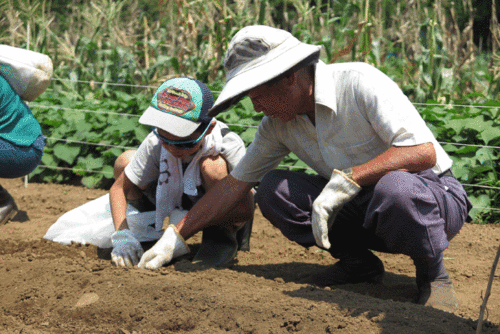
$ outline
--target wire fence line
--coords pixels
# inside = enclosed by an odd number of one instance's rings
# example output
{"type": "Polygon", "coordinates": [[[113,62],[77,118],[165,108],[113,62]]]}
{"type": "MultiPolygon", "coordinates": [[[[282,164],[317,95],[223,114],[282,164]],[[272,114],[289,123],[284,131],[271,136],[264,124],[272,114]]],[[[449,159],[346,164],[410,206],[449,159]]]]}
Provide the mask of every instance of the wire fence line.
{"type": "Polygon", "coordinates": [[[73,112],[82,112],[89,113],[104,114],[120,116],[129,117],[140,117],[141,115],[134,114],[130,114],[115,112],[102,111],[98,110],[80,109],[65,107],[55,105],[51,106],[41,104],[29,103],[27,104],[31,107],[33,107],[44,108],[62,110],[73,112]]]}
{"type": "MultiPolygon", "coordinates": [[[[46,105],[31,102],[27,104],[31,107],[54,109],[75,112],[80,112],[129,117],[139,117],[142,115],[113,112],[99,110],[81,109],[67,107],[55,105],[46,105]]],[[[62,81],[89,84],[90,85],[104,85],[156,89],[156,86],[132,85],[109,82],[89,81],[69,79],[52,78],[52,81],[62,81]]],[[[72,144],[99,146],[129,150],[137,149],[135,147],[131,147],[89,142],[83,141],[72,140],[61,138],[46,137],[48,140],[64,142],[72,144]]],[[[92,170],[43,165],[39,165],[40,168],[45,168],[70,171],[75,172],[98,173],[109,175],[114,173],[101,170],[92,170]]],[[[438,106],[447,108],[462,107],[487,108],[499,110],[500,106],[487,106],[442,104],[426,103],[413,103],[414,105],[433,106],[438,106]]],[[[440,144],[447,144],[459,146],[488,148],[495,149],[500,149],[500,146],[495,146],[471,144],[444,142],[439,141],[440,144]]],[[[500,187],[496,187],[474,184],[461,184],[465,187],[470,187],[496,190],[500,190],[500,187]]],[[[314,171],[311,167],[307,167],[284,165],[280,165],[277,167],[292,169],[314,171]]],[[[237,124],[225,123],[229,126],[236,126],[246,128],[259,128],[255,125],[237,124]]],[[[500,211],[498,208],[474,207],[477,209],[485,209],[495,211],[500,211]]],[[[215,93],[221,93],[218,91],[212,91],[215,93]]]]}
{"type": "MultiPolygon", "coordinates": [[[[59,109],[67,111],[76,112],[81,112],[101,114],[106,114],[119,116],[130,117],[141,117],[141,115],[134,114],[130,114],[115,112],[109,112],[96,110],[82,109],[78,109],[66,107],[58,106],[51,106],[40,104],[32,103],[27,104],[31,107],[35,107],[53,109],[59,109]]],[[[475,144],[469,144],[450,142],[446,142],[438,141],[438,143],[443,144],[449,144],[459,146],[474,147],[489,148],[496,149],[500,149],[500,146],[481,145],[475,144]]],[[[229,123],[225,123],[226,125],[231,126],[236,126],[246,128],[259,128],[255,125],[237,124],[229,123]]],[[[490,107],[493,108],[500,108],[500,107],[490,107]]]]}
{"type": "MultiPolygon", "coordinates": [[[[33,107],[55,109],[59,109],[67,111],[76,112],[83,112],[101,114],[105,114],[128,117],[139,117],[142,115],[133,114],[129,114],[114,112],[109,112],[96,110],[82,109],[73,108],[58,106],[52,106],[41,104],[29,103],[29,107],[33,107]]],[[[131,149],[137,149],[134,147],[130,147],[99,143],[71,140],[60,138],[47,137],[47,139],[58,141],[86,145],[101,146],[113,148],[118,148],[130,150],[131,149]]],[[[461,143],[447,142],[437,141],[441,144],[449,144],[458,146],[475,147],[498,149],[500,149],[500,146],[479,145],[475,144],[467,144],[461,143]]],[[[246,128],[258,128],[258,126],[252,125],[241,124],[227,123],[228,126],[236,126],[246,128]]],[[[282,167],[292,168],[312,171],[311,168],[297,166],[279,165],[282,167]]],[[[473,187],[477,187],[493,189],[500,189],[500,188],[496,187],[491,187],[475,185],[471,185],[467,184],[467,186],[473,187]]],[[[86,83],[88,81],[80,81],[86,83]]],[[[94,171],[89,171],[90,172],[96,172],[94,171]]]]}
{"type": "Polygon", "coordinates": [[[85,83],[91,85],[95,85],[99,84],[100,85],[119,86],[123,87],[140,88],[147,88],[156,89],[159,87],[153,86],[139,85],[123,84],[104,81],[103,82],[99,81],[88,81],[73,79],[52,78],[51,81],[73,82],[76,83],[85,83]]]}
{"type": "MultiPolygon", "coordinates": [[[[114,174],[112,173],[114,172],[99,171],[71,168],[65,167],[61,167],[42,165],[38,165],[37,168],[46,168],[59,170],[63,170],[75,172],[86,172],[98,174],[100,173],[110,175],[114,174]]],[[[500,212],[500,208],[483,207],[479,207],[475,206],[474,208],[476,209],[485,210],[496,211],[500,212]]],[[[281,165],[278,167],[293,168],[303,169],[307,169],[309,168],[301,167],[297,167],[285,165],[281,165]]],[[[496,187],[488,187],[486,188],[495,189],[500,189],[500,188],[496,187]]],[[[475,185],[463,184],[461,185],[466,186],[473,186],[475,185]]],[[[482,187],[486,187],[484,186],[479,186],[482,187]]]]}
{"type": "Polygon", "coordinates": [[[136,149],[136,147],[131,147],[115,145],[98,143],[94,143],[90,142],[80,141],[65,139],[60,138],[46,137],[46,139],[65,142],[71,143],[75,143],[84,145],[99,146],[114,148],[119,148],[129,150],[136,149]]]}
{"type": "MultiPolygon", "coordinates": [[[[91,85],[100,84],[112,86],[118,86],[136,88],[146,88],[157,89],[157,86],[141,85],[123,84],[104,81],[103,82],[95,81],[89,81],[72,79],[52,78],[52,81],[61,81],[79,83],[83,83],[91,85]]],[[[483,106],[473,105],[451,104],[427,103],[413,103],[413,105],[432,106],[440,106],[448,108],[463,107],[485,108],[492,109],[500,109],[500,106],[483,106]]],[[[216,91],[212,90],[212,94],[213,93],[221,94],[221,91],[216,91]]]]}
{"type": "Polygon", "coordinates": [[[432,106],[439,106],[447,108],[464,107],[484,108],[489,109],[500,109],[500,106],[489,106],[471,105],[451,104],[447,104],[429,103],[411,103],[415,105],[432,106]]]}

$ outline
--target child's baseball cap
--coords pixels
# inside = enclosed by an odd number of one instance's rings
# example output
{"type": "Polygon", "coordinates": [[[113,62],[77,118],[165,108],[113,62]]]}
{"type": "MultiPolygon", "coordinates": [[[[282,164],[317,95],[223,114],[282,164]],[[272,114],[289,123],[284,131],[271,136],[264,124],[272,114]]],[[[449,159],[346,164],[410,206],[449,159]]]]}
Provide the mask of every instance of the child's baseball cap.
{"type": "Polygon", "coordinates": [[[214,103],[213,95],[209,88],[203,83],[195,79],[184,77],[180,77],[165,81],[157,90],[153,98],[149,107],[139,119],[139,123],[159,128],[173,135],[180,137],[186,137],[190,135],[202,124],[209,125],[213,118],[207,115],[208,111],[214,103]]]}

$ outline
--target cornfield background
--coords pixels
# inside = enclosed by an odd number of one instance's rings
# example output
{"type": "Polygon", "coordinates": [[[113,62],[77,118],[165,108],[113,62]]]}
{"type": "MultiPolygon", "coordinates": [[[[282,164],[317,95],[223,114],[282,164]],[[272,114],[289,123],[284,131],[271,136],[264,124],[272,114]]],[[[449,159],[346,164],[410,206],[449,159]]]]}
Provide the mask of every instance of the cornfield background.
{"type": "Polygon", "coordinates": [[[222,60],[229,41],[238,30],[249,24],[263,24],[286,29],[305,42],[324,45],[323,60],[329,63],[337,61],[362,61],[371,63],[384,70],[417,102],[424,102],[428,99],[447,101],[460,98],[469,93],[478,93],[495,100],[500,92],[499,79],[500,71],[497,51],[500,45],[497,3],[490,0],[418,0],[397,2],[386,0],[283,0],[230,1],[224,0],[193,1],[177,0],[120,0],[67,1],[57,0],[0,0],[0,43],[28,48],[51,55],[56,66],[56,77],[66,77],[70,74],[76,75],[79,80],[119,82],[136,85],[154,85],[171,75],[188,74],[208,83],[224,82],[222,60]],[[445,77],[453,78],[452,86],[446,85],[445,77]]]}
{"type": "MultiPolygon", "coordinates": [[[[485,207],[500,208],[498,168],[500,141],[499,117],[500,75],[500,5],[491,0],[417,0],[396,2],[387,0],[273,0],[235,1],[219,0],[95,0],[91,1],[77,0],[0,0],[0,43],[33,50],[50,55],[54,64],[54,79],[48,90],[30,106],[48,139],[42,166],[30,175],[31,180],[45,182],[81,183],[90,187],[109,187],[113,181],[112,168],[114,160],[124,149],[137,147],[150,129],[138,125],[137,118],[146,108],[155,89],[161,82],[173,76],[188,75],[207,83],[216,96],[224,85],[223,58],[229,42],[239,29],[250,24],[263,24],[285,29],[304,42],[323,46],[321,59],[327,63],[351,61],[368,62],[382,70],[397,82],[417,108],[455,162],[453,171],[462,183],[470,185],[467,189],[476,208],[471,215],[479,222],[496,222],[500,217],[499,210],[481,210],[485,207]]],[[[219,116],[249,144],[252,140],[261,116],[254,113],[251,101],[244,99],[230,111],[219,116]]],[[[283,161],[286,166],[300,170],[307,167],[292,154],[283,161]]]]}

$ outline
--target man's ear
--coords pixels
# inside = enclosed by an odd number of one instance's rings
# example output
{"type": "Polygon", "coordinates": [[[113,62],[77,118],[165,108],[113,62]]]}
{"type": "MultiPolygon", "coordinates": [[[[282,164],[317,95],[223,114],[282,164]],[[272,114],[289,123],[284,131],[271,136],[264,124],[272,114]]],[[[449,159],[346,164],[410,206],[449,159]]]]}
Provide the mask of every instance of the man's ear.
{"type": "Polygon", "coordinates": [[[214,118],[209,126],[208,131],[207,129],[206,135],[210,134],[214,128],[217,123],[217,120],[214,118]]]}

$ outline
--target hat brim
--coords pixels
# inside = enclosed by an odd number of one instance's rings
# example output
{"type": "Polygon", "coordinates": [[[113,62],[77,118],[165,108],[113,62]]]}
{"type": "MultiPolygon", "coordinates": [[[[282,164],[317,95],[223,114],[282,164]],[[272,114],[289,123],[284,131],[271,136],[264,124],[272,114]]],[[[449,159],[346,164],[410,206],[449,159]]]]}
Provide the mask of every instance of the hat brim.
{"type": "Polygon", "coordinates": [[[221,93],[218,97],[215,103],[209,111],[208,115],[213,117],[224,111],[240,100],[251,90],[275,78],[284,73],[305,59],[317,53],[318,55],[322,47],[303,43],[301,43],[274,58],[267,61],[259,66],[254,67],[250,70],[235,74],[231,79],[227,81],[221,93]]]}
{"type": "Polygon", "coordinates": [[[143,114],[139,119],[139,123],[159,128],[175,136],[180,137],[186,137],[192,134],[199,126],[202,122],[195,122],[176,116],[160,111],[152,106],[149,106],[143,114]]]}

